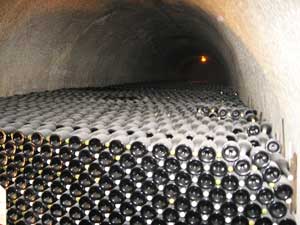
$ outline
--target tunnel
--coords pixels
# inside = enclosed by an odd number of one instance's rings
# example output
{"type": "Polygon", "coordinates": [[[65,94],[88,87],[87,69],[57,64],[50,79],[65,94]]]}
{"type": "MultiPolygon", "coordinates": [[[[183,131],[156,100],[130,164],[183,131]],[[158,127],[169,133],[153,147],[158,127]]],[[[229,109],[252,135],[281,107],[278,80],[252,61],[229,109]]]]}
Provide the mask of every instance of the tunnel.
{"type": "Polygon", "coordinates": [[[285,157],[294,162],[297,156],[300,131],[299,125],[300,101],[300,84],[298,72],[300,68],[300,47],[298,43],[300,36],[300,3],[296,0],[279,1],[267,0],[263,1],[207,0],[54,0],[37,1],[33,0],[12,0],[0,2],[0,97],[5,97],[36,92],[69,88],[104,87],[123,84],[151,82],[185,82],[227,85],[234,89],[245,104],[256,109],[259,115],[272,123],[275,136],[281,141],[285,150],[285,157]]]}

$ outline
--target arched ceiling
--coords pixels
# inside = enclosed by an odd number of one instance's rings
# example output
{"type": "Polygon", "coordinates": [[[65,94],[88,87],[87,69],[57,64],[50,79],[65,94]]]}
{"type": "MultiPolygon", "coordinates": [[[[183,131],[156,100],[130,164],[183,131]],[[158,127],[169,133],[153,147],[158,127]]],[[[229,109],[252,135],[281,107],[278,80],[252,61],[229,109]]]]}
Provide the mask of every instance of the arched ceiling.
{"type": "Polygon", "coordinates": [[[282,140],[285,135],[286,148],[291,151],[297,148],[296,142],[300,135],[300,129],[293,126],[300,123],[300,81],[299,76],[300,66],[299,62],[300,56],[300,0],[134,0],[0,0],[0,96],[44,90],[68,87],[99,86],[112,84],[142,81],[179,79],[181,75],[174,72],[179,64],[203,51],[216,58],[224,68],[224,73],[220,75],[220,80],[227,80],[238,90],[243,100],[259,110],[275,125],[274,129],[282,140]],[[284,120],[285,133],[282,133],[282,120],[284,120]]]}

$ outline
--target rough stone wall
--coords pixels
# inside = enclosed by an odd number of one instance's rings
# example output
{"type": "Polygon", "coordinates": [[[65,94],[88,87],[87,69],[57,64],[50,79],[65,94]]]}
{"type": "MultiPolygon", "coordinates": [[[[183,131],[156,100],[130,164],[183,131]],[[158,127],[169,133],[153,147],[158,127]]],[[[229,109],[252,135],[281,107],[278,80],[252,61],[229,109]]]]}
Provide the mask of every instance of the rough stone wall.
{"type": "Polygon", "coordinates": [[[297,151],[300,134],[300,81],[299,77],[300,61],[300,0],[145,0],[8,0],[0,0],[0,96],[4,96],[33,91],[66,87],[99,86],[128,82],[176,79],[181,77],[174,76],[173,68],[183,59],[192,55],[200,49],[205,49],[226,63],[231,74],[226,78],[239,92],[243,100],[263,112],[263,116],[273,123],[275,132],[283,140],[282,124],[284,118],[286,147],[288,152],[297,151]]]}

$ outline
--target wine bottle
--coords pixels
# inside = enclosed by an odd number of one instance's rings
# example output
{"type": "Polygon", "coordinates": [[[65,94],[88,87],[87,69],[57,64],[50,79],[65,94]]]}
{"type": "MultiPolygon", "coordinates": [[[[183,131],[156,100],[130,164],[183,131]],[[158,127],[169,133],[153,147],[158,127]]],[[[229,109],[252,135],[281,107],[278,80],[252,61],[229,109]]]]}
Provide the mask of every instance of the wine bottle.
{"type": "Polygon", "coordinates": [[[141,165],[143,169],[147,172],[151,172],[155,170],[156,168],[157,170],[158,164],[155,158],[150,156],[144,156],[142,159],[141,165]]]}
{"type": "MultiPolygon", "coordinates": [[[[89,174],[95,179],[95,178],[99,178],[105,174],[105,173],[104,169],[100,166],[100,164],[96,162],[93,162],[89,165],[88,170],[89,174]]],[[[116,173],[115,172],[115,170],[117,174],[121,173],[122,174],[121,170],[115,169],[115,165],[114,164],[111,168],[109,173],[110,175],[114,180],[114,177],[116,175],[112,175],[116,173]]]]}
{"type": "Polygon", "coordinates": [[[261,206],[258,204],[254,202],[247,204],[244,209],[244,214],[247,218],[252,219],[257,219],[261,216],[262,210],[261,206]]]}
{"type": "Polygon", "coordinates": [[[94,208],[95,204],[88,196],[82,196],[79,201],[79,205],[81,209],[89,211],[93,208],[94,208]]]}
{"type": "Polygon", "coordinates": [[[99,154],[99,158],[98,158],[100,165],[104,166],[102,167],[107,167],[112,165],[114,163],[114,159],[111,153],[107,151],[103,151],[99,154]]]}
{"type": "Polygon", "coordinates": [[[84,172],[81,174],[80,175],[78,179],[79,184],[85,188],[87,188],[91,186],[93,183],[94,185],[94,179],[92,179],[92,177],[88,174],[90,173],[84,172]]]}
{"type": "Polygon", "coordinates": [[[173,174],[179,172],[180,168],[180,164],[179,162],[176,158],[170,157],[166,159],[164,163],[164,169],[169,173],[173,174]]]}
{"type": "MultiPolygon", "coordinates": [[[[187,166],[187,170],[189,174],[193,175],[197,175],[203,172],[203,164],[201,163],[202,162],[196,159],[194,159],[189,161],[188,160],[187,166]]],[[[175,172],[177,172],[176,170],[175,172]]]]}
{"type": "Polygon", "coordinates": [[[73,220],[77,221],[81,220],[83,218],[85,214],[84,214],[83,210],[76,206],[74,206],[70,209],[69,214],[69,215],[73,220]]]}
{"type": "Polygon", "coordinates": [[[23,147],[23,151],[25,158],[26,156],[26,161],[31,161],[33,156],[34,156],[35,152],[35,148],[34,144],[30,143],[32,142],[28,142],[24,144],[23,147]]]}
{"type": "Polygon", "coordinates": [[[29,205],[24,198],[19,198],[18,200],[17,198],[15,205],[16,209],[21,210],[19,211],[23,212],[27,211],[30,207],[29,205]]]}
{"type": "Polygon", "coordinates": [[[145,196],[141,193],[138,191],[134,191],[131,195],[130,199],[131,203],[135,206],[142,206],[146,204],[147,200],[145,196]]]}
{"type": "Polygon", "coordinates": [[[191,176],[187,173],[183,171],[181,171],[177,173],[175,179],[175,183],[180,187],[186,187],[190,185],[192,181],[191,178],[191,176]]]}
{"type": "Polygon", "coordinates": [[[33,186],[34,190],[38,192],[42,192],[46,190],[48,187],[47,182],[43,179],[41,177],[37,177],[33,182],[33,186]]]}
{"type": "Polygon", "coordinates": [[[68,166],[71,173],[75,175],[77,175],[81,173],[84,169],[84,165],[83,164],[80,160],[76,159],[74,159],[70,161],[69,166],[68,166]]]}
{"type": "Polygon", "coordinates": [[[24,224],[36,224],[36,223],[39,219],[37,215],[32,211],[30,210],[31,211],[27,211],[24,215],[24,224]]]}
{"type": "Polygon", "coordinates": [[[72,173],[68,170],[63,170],[61,173],[60,177],[60,181],[65,185],[70,185],[74,182],[75,178],[72,173]]]}
{"type": "Polygon", "coordinates": [[[72,183],[69,190],[71,195],[76,198],[79,197],[81,197],[84,193],[85,195],[85,191],[83,187],[78,183],[74,183],[76,182],[72,183]]]}
{"type": "Polygon", "coordinates": [[[263,205],[267,205],[271,203],[272,201],[273,203],[274,198],[274,194],[272,190],[271,189],[267,187],[263,187],[263,188],[259,190],[257,194],[257,198],[256,199],[263,205]]]}
{"type": "Polygon", "coordinates": [[[120,160],[119,162],[121,166],[125,169],[132,169],[137,163],[135,159],[131,154],[125,153],[126,154],[122,154],[121,158],[120,156],[120,160]]]}
{"type": "Polygon", "coordinates": [[[119,212],[114,211],[110,214],[109,219],[110,223],[113,224],[119,225],[123,224],[125,220],[124,216],[119,213],[119,212]]]}
{"type": "Polygon", "coordinates": [[[6,142],[4,147],[5,151],[6,152],[8,157],[10,158],[14,156],[16,152],[17,148],[16,143],[14,141],[10,140],[6,142]]]}
{"type": "Polygon", "coordinates": [[[4,144],[6,141],[6,132],[4,130],[0,129],[0,145],[4,144]]]}
{"type": "Polygon", "coordinates": [[[51,190],[55,195],[59,195],[63,194],[66,190],[65,185],[64,187],[63,183],[58,180],[55,180],[51,185],[51,190]]]}
{"type": "Polygon", "coordinates": [[[89,150],[93,153],[100,153],[100,151],[104,150],[105,146],[105,143],[109,140],[109,136],[103,133],[96,134],[92,133],[90,137],[90,140],[87,140],[85,144],[88,145],[89,150]]]}
{"type": "Polygon", "coordinates": [[[7,218],[8,222],[12,223],[13,224],[20,219],[22,215],[20,211],[13,207],[9,209],[8,208],[7,214],[7,218]]]}
{"type": "Polygon", "coordinates": [[[16,132],[14,132],[12,136],[12,140],[18,145],[22,145],[28,137],[30,135],[33,133],[33,129],[29,127],[21,127],[23,128],[19,128],[16,132]]]}
{"type": "Polygon", "coordinates": [[[275,183],[280,180],[281,175],[281,171],[277,164],[275,162],[271,161],[267,167],[262,170],[263,177],[266,182],[271,183],[275,183]]]}
{"type": "Polygon", "coordinates": [[[149,220],[154,219],[157,215],[157,213],[155,209],[149,205],[144,205],[141,210],[141,215],[145,220],[149,220]]]}
{"type": "Polygon", "coordinates": [[[208,224],[217,225],[225,225],[225,220],[224,216],[218,213],[214,213],[210,215],[208,219],[208,224]]]}
{"type": "Polygon", "coordinates": [[[236,142],[232,141],[227,141],[229,142],[225,143],[222,149],[222,155],[225,160],[229,162],[233,162],[237,160],[239,160],[238,159],[240,155],[240,148],[238,144],[236,142]]]}
{"type": "Polygon", "coordinates": [[[40,153],[44,161],[50,160],[54,154],[54,150],[51,145],[47,144],[45,144],[41,146],[41,150],[40,150],[41,152],[40,153]]]}
{"type": "Polygon", "coordinates": [[[86,131],[81,131],[81,132],[78,130],[75,131],[70,134],[70,137],[67,141],[71,149],[77,150],[78,149],[84,144],[86,140],[88,140],[90,136],[90,132],[88,128],[88,132],[86,131]]]}
{"type": "Polygon", "coordinates": [[[93,209],[90,211],[88,216],[90,221],[95,224],[98,223],[102,223],[104,220],[104,218],[102,214],[96,209],[93,209]]]}
{"type": "Polygon", "coordinates": [[[7,166],[8,162],[8,157],[6,152],[5,151],[1,151],[0,154],[0,167],[2,168],[7,166]]]}
{"type": "Polygon", "coordinates": [[[152,200],[152,206],[156,209],[165,209],[168,205],[168,200],[165,196],[158,194],[154,196],[152,200]]]}
{"type": "Polygon", "coordinates": [[[264,168],[268,166],[270,162],[270,154],[261,147],[255,147],[251,150],[250,155],[250,156],[252,159],[253,164],[257,166],[259,169],[264,168]]]}
{"type": "Polygon", "coordinates": [[[179,215],[177,211],[171,208],[168,208],[164,210],[163,215],[163,220],[170,223],[174,223],[178,221],[179,219],[179,215]]]}
{"type": "Polygon", "coordinates": [[[97,201],[95,200],[100,200],[104,195],[104,191],[100,189],[101,188],[97,185],[94,185],[90,187],[88,193],[88,195],[92,200],[97,201]]]}
{"type": "Polygon", "coordinates": [[[198,156],[201,161],[205,163],[210,163],[214,161],[216,156],[216,145],[211,141],[206,141],[202,143],[199,150],[199,154],[198,156]]]}
{"type": "Polygon", "coordinates": [[[247,205],[250,201],[250,194],[248,190],[246,189],[238,189],[238,190],[234,192],[233,197],[234,198],[232,198],[235,203],[235,204],[243,206],[247,205]]]}
{"type": "Polygon", "coordinates": [[[223,203],[226,199],[226,193],[224,189],[220,188],[214,188],[210,191],[209,196],[209,198],[211,202],[219,204],[223,203]]]}
{"type": "Polygon", "coordinates": [[[95,158],[92,153],[88,149],[84,148],[85,149],[81,149],[78,156],[79,160],[84,164],[87,165],[94,161],[95,159],[95,158]]]}
{"type": "Polygon", "coordinates": [[[218,177],[222,177],[226,175],[228,170],[227,165],[227,163],[226,162],[222,160],[217,160],[219,161],[213,161],[215,162],[211,163],[210,168],[210,173],[214,176],[218,177]]]}
{"type": "Polygon", "coordinates": [[[120,207],[120,211],[123,216],[125,217],[129,217],[133,216],[136,212],[136,210],[134,206],[130,202],[126,201],[127,202],[123,202],[120,207]]]}
{"type": "Polygon", "coordinates": [[[199,176],[198,183],[199,187],[201,187],[203,189],[212,189],[215,185],[215,179],[211,174],[207,173],[203,173],[199,176]]]}
{"type": "Polygon", "coordinates": [[[53,169],[50,167],[45,167],[43,170],[41,175],[43,179],[47,182],[50,182],[57,178],[57,176],[53,169]]]}
{"type": "Polygon", "coordinates": [[[165,185],[169,182],[169,178],[168,174],[165,170],[158,168],[160,169],[155,170],[153,174],[153,182],[157,185],[165,185]]]}
{"type": "Polygon", "coordinates": [[[51,215],[56,218],[61,218],[66,212],[66,211],[60,204],[54,203],[56,204],[53,204],[50,208],[51,215]]]}
{"type": "Polygon", "coordinates": [[[199,201],[197,207],[197,212],[201,215],[208,215],[212,214],[214,210],[214,206],[213,205],[210,201],[203,199],[199,201]]]}
{"type": "Polygon", "coordinates": [[[268,207],[268,212],[269,210],[270,215],[276,219],[280,219],[286,216],[287,214],[287,207],[283,202],[277,201],[273,201],[275,202],[270,203],[268,207]]]}
{"type": "Polygon", "coordinates": [[[188,211],[185,216],[185,222],[188,224],[193,225],[200,224],[202,220],[201,217],[198,212],[192,211],[188,211]]]}
{"type": "Polygon", "coordinates": [[[240,176],[245,176],[249,175],[250,171],[251,173],[251,168],[252,164],[250,159],[249,157],[244,155],[245,156],[241,156],[240,159],[235,162],[233,167],[236,174],[238,174],[240,176]]]}
{"type": "Polygon", "coordinates": [[[226,219],[224,220],[228,219],[231,219],[237,216],[238,212],[238,210],[236,204],[234,204],[234,203],[230,201],[228,201],[224,202],[221,206],[220,211],[223,216],[225,216],[226,219]]]}
{"type": "Polygon", "coordinates": [[[58,147],[62,145],[65,141],[66,140],[70,138],[71,136],[71,132],[73,131],[64,127],[64,129],[59,130],[59,129],[54,132],[50,135],[49,140],[50,145],[52,145],[54,147],[58,147]]]}
{"type": "Polygon", "coordinates": [[[126,136],[118,136],[114,138],[110,141],[109,146],[109,150],[111,154],[115,155],[119,155],[123,153],[125,151],[126,147],[126,146],[129,142],[129,138],[126,136]]]}
{"type": "Polygon", "coordinates": [[[73,220],[68,216],[63,216],[60,220],[60,225],[75,225],[75,221],[74,223],[73,220]]]}
{"type": "Polygon", "coordinates": [[[123,179],[122,179],[119,185],[120,190],[124,193],[132,193],[135,189],[136,188],[134,184],[130,179],[126,178],[125,178],[123,179]]]}
{"type": "Polygon", "coordinates": [[[70,195],[65,193],[65,194],[62,195],[60,199],[60,203],[63,207],[68,208],[69,208],[75,204],[76,202],[74,198],[70,195]]]}
{"type": "Polygon", "coordinates": [[[238,216],[234,218],[231,223],[233,225],[248,225],[249,223],[249,221],[246,217],[242,216],[238,216]]]}
{"type": "Polygon", "coordinates": [[[263,183],[263,178],[260,172],[258,171],[252,171],[247,177],[245,181],[245,183],[248,189],[252,190],[253,191],[259,190],[262,187],[263,183]]]}
{"type": "Polygon", "coordinates": [[[279,225],[296,225],[296,221],[294,216],[289,213],[283,218],[282,218],[280,222],[279,221],[279,225]]]}
{"type": "Polygon", "coordinates": [[[117,204],[121,204],[126,198],[121,191],[117,190],[112,190],[109,195],[109,199],[112,203],[116,205],[117,204]]]}
{"type": "Polygon", "coordinates": [[[39,129],[31,134],[29,137],[29,140],[36,146],[41,146],[44,142],[46,138],[47,137],[51,135],[53,131],[53,130],[48,129],[44,128],[46,129],[39,129]]]}
{"type": "Polygon", "coordinates": [[[165,186],[163,191],[165,196],[169,198],[175,199],[179,196],[180,192],[179,187],[172,183],[170,183],[165,186]]]}
{"type": "Polygon", "coordinates": [[[281,176],[280,180],[275,184],[274,191],[275,196],[280,200],[286,201],[290,199],[292,197],[293,193],[293,189],[289,181],[285,176],[281,176]]]}
{"type": "Polygon", "coordinates": [[[192,157],[192,149],[194,149],[194,145],[192,141],[190,140],[182,140],[177,146],[175,150],[175,155],[178,160],[183,161],[187,161],[191,159],[192,157]]]}
{"type": "Polygon", "coordinates": [[[248,126],[247,130],[248,136],[257,135],[261,132],[261,128],[259,124],[255,122],[251,122],[248,126]]]}
{"type": "Polygon", "coordinates": [[[255,225],[272,225],[273,223],[272,218],[264,216],[260,218],[259,218],[255,221],[255,225]]]}
{"type": "Polygon", "coordinates": [[[221,185],[224,190],[231,191],[236,191],[238,189],[239,185],[239,178],[238,180],[237,176],[233,175],[226,175],[226,176],[222,178],[221,183],[221,185]]]}
{"type": "Polygon", "coordinates": [[[136,167],[132,169],[130,175],[130,177],[135,183],[142,182],[145,180],[146,180],[147,176],[145,172],[140,167],[136,167]]]}
{"type": "Polygon", "coordinates": [[[141,138],[131,143],[130,147],[130,151],[133,156],[139,158],[144,156],[148,151],[147,152],[147,148],[149,145],[149,140],[146,138],[141,138]]]}
{"type": "Polygon", "coordinates": [[[130,220],[130,225],[146,225],[146,223],[142,217],[140,216],[137,215],[133,216],[130,220]]]}
{"type": "Polygon", "coordinates": [[[52,192],[48,191],[44,191],[46,192],[43,192],[42,196],[41,196],[43,203],[47,205],[51,205],[57,200],[55,196],[54,196],[52,192]]]}
{"type": "Polygon", "coordinates": [[[267,143],[266,144],[266,149],[271,153],[280,153],[281,149],[281,147],[278,141],[274,139],[269,139],[267,143]]]}
{"type": "Polygon", "coordinates": [[[158,140],[153,146],[152,149],[152,154],[154,157],[155,158],[159,160],[164,159],[165,159],[169,156],[170,152],[170,148],[172,147],[172,144],[170,140],[166,138],[158,140]]]}

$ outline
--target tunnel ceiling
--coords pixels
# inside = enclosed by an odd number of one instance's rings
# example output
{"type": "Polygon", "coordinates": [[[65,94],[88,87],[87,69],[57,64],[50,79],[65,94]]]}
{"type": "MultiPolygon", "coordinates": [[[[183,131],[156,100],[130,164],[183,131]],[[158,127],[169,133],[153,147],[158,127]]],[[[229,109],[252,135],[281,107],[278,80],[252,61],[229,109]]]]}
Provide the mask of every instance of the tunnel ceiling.
{"type": "Polygon", "coordinates": [[[27,92],[28,89],[33,90],[53,89],[65,87],[100,86],[119,83],[158,80],[180,79],[183,75],[175,73],[177,65],[188,58],[204,53],[208,54],[224,66],[224,74],[220,74],[220,79],[227,80],[229,72],[228,63],[230,49],[205,12],[183,1],[122,1],[118,0],[96,1],[65,1],[57,0],[47,1],[37,4],[34,0],[23,1],[19,0],[4,4],[1,11],[5,13],[1,19],[5,21],[1,35],[2,42],[0,54],[1,59],[0,68],[2,79],[1,88],[4,95],[27,92]]]}

